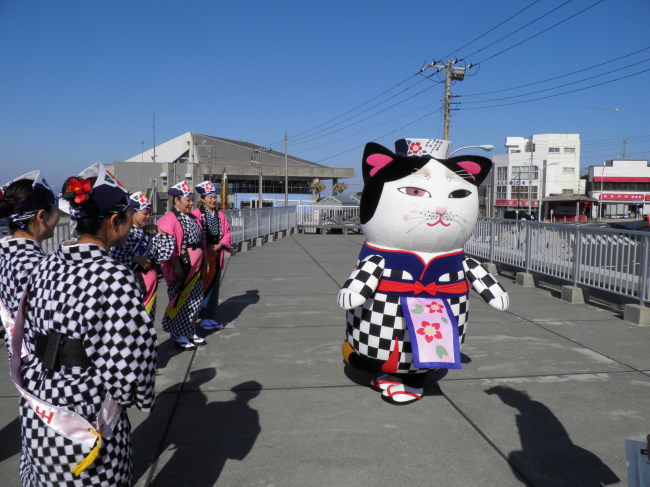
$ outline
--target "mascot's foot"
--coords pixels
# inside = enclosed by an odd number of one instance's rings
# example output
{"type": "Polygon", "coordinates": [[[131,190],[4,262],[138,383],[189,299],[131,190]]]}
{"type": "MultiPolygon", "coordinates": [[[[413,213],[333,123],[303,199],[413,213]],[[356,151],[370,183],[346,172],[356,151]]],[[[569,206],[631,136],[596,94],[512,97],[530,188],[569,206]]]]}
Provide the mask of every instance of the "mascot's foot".
{"type": "Polygon", "coordinates": [[[400,384],[390,386],[382,392],[382,399],[392,404],[399,405],[406,405],[421,399],[423,394],[423,388],[414,388],[400,384]]]}
{"type": "Polygon", "coordinates": [[[384,374],[375,377],[371,380],[370,385],[377,390],[381,390],[382,391],[386,390],[389,386],[401,384],[401,380],[397,377],[388,374],[384,374]]]}

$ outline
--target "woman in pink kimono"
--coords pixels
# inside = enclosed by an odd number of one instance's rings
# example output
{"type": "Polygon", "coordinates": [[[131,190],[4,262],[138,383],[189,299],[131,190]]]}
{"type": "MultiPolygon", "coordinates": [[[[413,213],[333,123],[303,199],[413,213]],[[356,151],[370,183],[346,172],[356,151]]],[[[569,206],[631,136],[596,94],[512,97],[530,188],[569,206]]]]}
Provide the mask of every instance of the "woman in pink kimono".
{"type": "Polygon", "coordinates": [[[203,285],[204,295],[203,306],[200,312],[201,326],[204,330],[217,330],[222,329],[224,325],[217,322],[217,313],[221,275],[221,270],[224,266],[225,252],[232,252],[231,245],[231,235],[228,222],[224,214],[216,209],[217,202],[215,186],[209,181],[205,181],[194,188],[200,194],[202,201],[199,207],[191,212],[201,223],[204,230],[207,254],[207,264],[203,270],[203,285]]]}
{"type": "Polygon", "coordinates": [[[168,261],[162,264],[162,271],[168,287],[168,296],[170,301],[162,321],[163,330],[169,333],[175,341],[175,346],[183,350],[191,350],[207,342],[196,334],[195,326],[203,299],[203,288],[201,278],[201,273],[205,252],[205,241],[201,222],[191,212],[193,205],[193,195],[187,182],[183,181],[168,190],[168,194],[173,197],[173,208],[157,222],[158,228],[165,233],[174,236],[175,247],[168,261]]]}

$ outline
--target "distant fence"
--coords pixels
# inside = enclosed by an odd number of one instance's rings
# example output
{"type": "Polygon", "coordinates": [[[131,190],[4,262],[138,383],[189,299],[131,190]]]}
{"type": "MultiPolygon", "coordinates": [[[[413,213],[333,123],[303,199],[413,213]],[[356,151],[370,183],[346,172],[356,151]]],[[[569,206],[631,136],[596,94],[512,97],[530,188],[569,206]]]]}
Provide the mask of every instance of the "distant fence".
{"type": "Polygon", "coordinates": [[[648,267],[649,263],[650,236],[647,232],[628,231],[579,225],[506,220],[481,217],[465,248],[467,254],[485,259],[491,262],[504,264],[542,275],[546,275],[568,281],[574,286],[583,286],[603,290],[636,299],[642,305],[649,301],[648,267]]]}
{"type": "Polygon", "coordinates": [[[301,229],[306,233],[315,233],[320,229],[324,234],[327,230],[338,229],[361,231],[359,216],[359,206],[327,205],[313,204],[315,205],[300,205],[296,206],[296,226],[301,229]]]}
{"type": "MultiPolygon", "coordinates": [[[[249,240],[296,227],[296,206],[289,207],[279,207],[239,210],[229,210],[223,212],[228,220],[232,236],[232,243],[234,244],[249,240]]],[[[69,222],[63,222],[56,225],[54,237],[43,242],[43,248],[47,254],[53,251],[58,247],[60,242],[70,239],[70,233],[69,222]]],[[[4,236],[8,235],[8,229],[3,228],[1,232],[4,236]]],[[[155,222],[159,217],[153,217],[151,222],[155,222]]]]}

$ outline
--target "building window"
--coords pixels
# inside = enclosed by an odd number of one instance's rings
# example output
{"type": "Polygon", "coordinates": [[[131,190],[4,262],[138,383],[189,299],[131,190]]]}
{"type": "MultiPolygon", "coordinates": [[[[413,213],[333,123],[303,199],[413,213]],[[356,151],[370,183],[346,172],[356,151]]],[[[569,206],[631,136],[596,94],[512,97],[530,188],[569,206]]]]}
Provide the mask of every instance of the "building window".
{"type": "Polygon", "coordinates": [[[511,189],[511,199],[524,200],[537,200],[537,186],[512,186],[511,189]]]}
{"type": "Polygon", "coordinates": [[[496,199],[503,200],[507,199],[507,186],[497,186],[497,190],[496,199]]]}
{"type": "Polygon", "coordinates": [[[162,200],[160,201],[161,205],[161,213],[163,214],[167,213],[168,209],[168,201],[166,200],[162,200]]]}
{"type": "Polygon", "coordinates": [[[507,167],[503,166],[505,167],[497,167],[497,179],[498,181],[502,181],[507,180],[507,167]]]}
{"type": "Polygon", "coordinates": [[[560,148],[558,147],[549,147],[548,153],[560,153],[560,148]]]}
{"type": "Polygon", "coordinates": [[[607,161],[604,162],[604,167],[613,167],[613,161],[611,160],[607,161]]]}
{"type": "Polygon", "coordinates": [[[575,153],[575,148],[573,147],[565,147],[564,149],[564,153],[575,153]]]}
{"type": "Polygon", "coordinates": [[[567,173],[574,174],[575,172],[575,168],[571,167],[564,167],[563,169],[563,173],[567,173]]]}
{"type": "Polygon", "coordinates": [[[572,189],[562,189],[562,194],[565,195],[572,195],[574,194],[574,190],[572,189]]]}
{"type": "Polygon", "coordinates": [[[512,166],[511,177],[512,180],[520,181],[539,180],[539,168],[536,166],[524,165],[526,166],[512,166]]]}
{"type": "Polygon", "coordinates": [[[161,179],[161,184],[163,188],[166,188],[168,186],[168,182],[167,173],[161,173],[160,177],[161,179]]]}

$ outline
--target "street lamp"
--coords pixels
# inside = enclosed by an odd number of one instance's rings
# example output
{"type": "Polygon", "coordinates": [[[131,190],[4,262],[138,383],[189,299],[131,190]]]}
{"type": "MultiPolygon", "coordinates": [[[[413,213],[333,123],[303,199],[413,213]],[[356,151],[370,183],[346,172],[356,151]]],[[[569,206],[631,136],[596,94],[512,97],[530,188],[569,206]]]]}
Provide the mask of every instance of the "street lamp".
{"type": "MultiPolygon", "coordinates": [[[[537,211],[538,215],[538,221],[541,221],[542,198],[544,197],[545,189],[545,170],[547,166],[554,165],[559,165],[559,162],[554,162],[552,163],[547,163],[542,166],[542,189],[541,193],[538,188],[538,207],[537,211]]],[[[533,166],[537,167],[537,165],[532,163],[523,163],[524,165],[533,166]]],[[[530,192],[530,186],[532,186],[532,181],[529,186],[529,194],[530,192]]],[[[530,196],[529,199],[530,201],[530,196]]]]}
{"type": "Polygon", "coordinates": [[[494,146],[492,145],[477,145],[473,146],[468,146],[457,149],[450,153],[448,156],[449,157],[455,153],[462,150],[472,148],[480,148],[484,150],[489,152],[489,151],[493,150],[494,146]]]}

